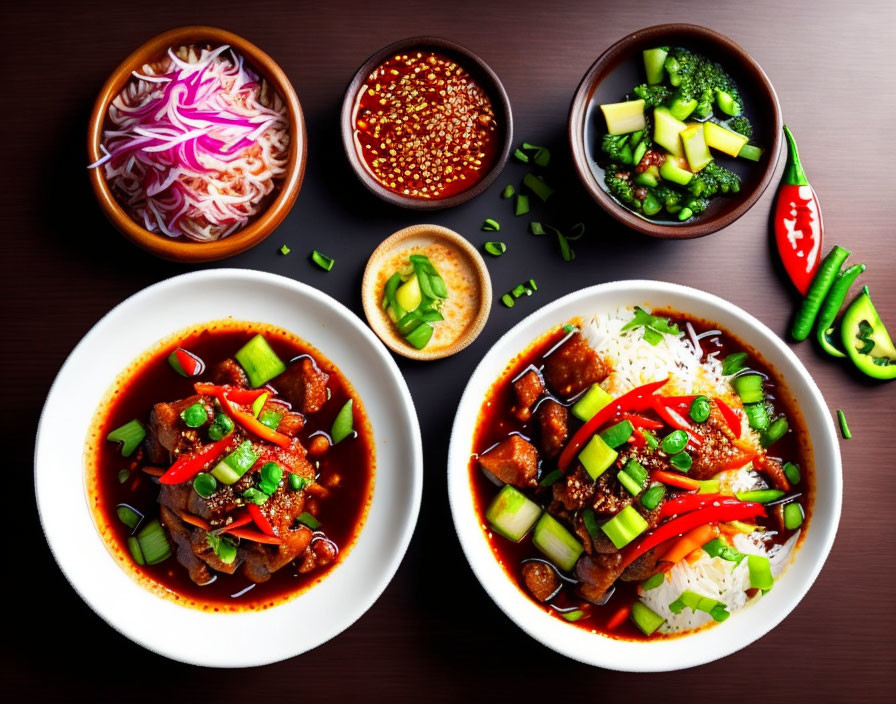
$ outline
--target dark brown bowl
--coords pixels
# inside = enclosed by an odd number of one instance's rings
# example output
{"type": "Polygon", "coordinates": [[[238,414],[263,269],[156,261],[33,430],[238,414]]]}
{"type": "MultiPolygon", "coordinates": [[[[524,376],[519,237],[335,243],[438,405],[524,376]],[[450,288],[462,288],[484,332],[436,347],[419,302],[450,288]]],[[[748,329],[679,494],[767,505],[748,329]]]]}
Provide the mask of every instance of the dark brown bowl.
{"type": "Polygon", "coordinates": [[[378,197],[392,204],[415,210],[435,210],[449,208],[471,200],[486,190],[499,176],[505,165],[511,149],[513,136],[513,126],[510,102],[501,81],[492,69],[479,57],[469,50],[453,42],[435,37],[421,36],[404,39],[390,44],[369,57],[354,75],[346,91],[340,117],[342,138],[346,155],[353,170],[363,185],[378,197]],[[492,102],[499,121],[498,138],[501,148],[491,169],[478,181],[462,192],[445,198],[428,200],[401,195],[384,187],[371,175],[356,148],[354,140],[354,116],[355,100],[360,88],[374,69],[391,55],[411,48],[435,50],[455,60],[484,88],[492,102]]]}
{"type": "Polygon", "coordinates": [[[285,102],[290,123],[289,167],[276,195],[266,208],[241,229],[227,237],[209,242],[196,242],[183,237],[173,238],[149,231],[136,222],[115,197],[100,167],[89,171],[91,184],[105,216],[128,240],[157,256],[171,260],[191,263],[212,261],[238,254],[256,245],[270,235],[291,210],[302,184],[306,159],[307,142],[303,115],[298,98],[286,75],[273,59],[253,44],[235,34],[218,28],[202,26],[187,26],[168,31],[151,39],[137,49],[116,68],[104,85],[96,102],[89,122],[87,147],[90,164],[102,157],[100,147],[106,115],[110,104],[131,78],[131,74],[148,62],[157,60],[172,46],[207,42],[214,45],[228,44],[244,56],[251,67],[268,81],[285,102]]]}
{"type": "Polygon", "coordinates": [[[666,24],[650,27],[630,34],[606,50],[588,70],[575,93],[571,106],[568,129],[574,164],[585,187],[602,208],[618,221],[643,234],[663,239],[687,239],[705,236],[728,226],[748,211],[759,199],[771,181],[782,146],[782,117],[777,95],[767,76],[755,60],[730,38],[707,28],[688,24],[666,24]],[[641,50],[666,45],[691,49],[721,63],[737,84],[743,96],[744,113],[755,126],[752,141],[764,147],[764,154],[758,163],[721,157],[720,162],[741,176],[742,190],[736,195],[725,195],[712,199],[707,210],[688,223],[650,219],[627,208],[612,197],[604,187],[604,171],[597,162],[599,141],[605,129],[599,107],[601,103],[619,102],[632,87],[642,82],[641,50]]]}

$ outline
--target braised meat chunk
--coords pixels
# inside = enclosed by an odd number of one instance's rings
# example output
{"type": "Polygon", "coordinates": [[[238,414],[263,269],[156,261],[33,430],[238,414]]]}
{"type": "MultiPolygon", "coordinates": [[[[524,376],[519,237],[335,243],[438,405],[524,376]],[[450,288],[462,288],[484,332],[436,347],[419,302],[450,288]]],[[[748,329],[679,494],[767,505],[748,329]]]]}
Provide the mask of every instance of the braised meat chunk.
{"type": "Polygon", "coordinates": [[[330,376],[320,369],[311,357],[304,356],[290,365],[274,382],[279,393],[283,398],[306,415],[319,411],[328,399],[327,384],[330,376]]]}
{"type": "Polygon", "coordinates": [[[567,441],[568,435],[568,412],[566,408],[552,399],[546,399],[538,408],[536,415],[538,420],[540,433],[540,444],[543,455],[548,458],[554,458],[560,454],[567,441]]]}
{"type": "Polygon", "coordinates": [[[495,447],[480,457],[479,462],[482,467],[503,482],[522,488],[535,486],[538,472],[538,454],[534,446],[519,435],[514,434],[509,436],[495,447]]]}
{"type": "Polygon", "coordinates": [[[198,429],[188,427],[181,417],[181,412],[198,403],[204,405],[209,419],[213,418],[213,407],[203,396],[195,395],[172,403],[158,403],[154,405],[150,416],[149,431],[150,439],[147,444],[151,461],[158,463],[166,462],[169,458],[191,451],[203,442],[198,429]]]}
{"type": "Polygon", "coordinates": [[[545,359],[544,376],[549,388],[560,397],[564,399],[574,396],[591,385],[603,381],[609,374],[609,368],[588,343],[581,333],[575,333],[563,345],[553,352],[545,359]]]}
{"type": "Polygon", "coordinates": [[[701,439],[701,444],[692,451],[693,463],[688,475],[699,480],[708,479],[722,471],[742,467],[756,457],[756,451],[738,442],[720,412],[714,405],[707,421],[695,427],[701,439]]]}
{"type": "Polygon", "coordinates": [[[248,376],[240,364],[233,358],[227,358],[215,365],[211,370],[211,375],[212,381],[216,384],[245,388],[249,386],[248,376]]]}
{"type": "Polygon", "coordinates": [[[521,570],[526,587],[538,601],[543,603],[555,594],[560,585],[560,581],[555,571],[545,563],[537,561],[532,561],[524,564],[521,570]]]}
{"type": "Polygon", "coordinates": [[[535,369],[530,369],[512,383],[516,399],[515,414],[522,422],[526,422],[531,416],[531,408],[541,396],[544,392],[544,385],[540,375],[535,369]]]}

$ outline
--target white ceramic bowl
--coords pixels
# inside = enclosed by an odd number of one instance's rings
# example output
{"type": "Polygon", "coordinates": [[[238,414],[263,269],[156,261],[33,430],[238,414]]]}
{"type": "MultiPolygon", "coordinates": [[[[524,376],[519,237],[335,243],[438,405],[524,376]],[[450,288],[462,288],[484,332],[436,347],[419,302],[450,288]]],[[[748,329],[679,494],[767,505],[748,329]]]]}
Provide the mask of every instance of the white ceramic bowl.
{"type": "Polygon", "coordinates": [[[422,455],[419,428],[411,396],[396,364],[367,326],[341,304],[311,287],[280,276],[247,270],[215,269],[175,277],[141,291],[114,308],[79,343],[61,369],[49,393],[39,425],[35,454],[35,480],[38,508],[45,535],[58,564],[76,591],[98,615],[127,637],[153,651],[186,663],[223,667],[255,666],[278,661],[310,650],[345,630],[373,604],[393,577],[406,550],[418,516],[422,487],[422,455]],[[266,611],[229,614],[201,612],[151,594],[116,564],[100,538],[88,508],[83,460],[88,429],[99,403],[116,376],[158,340],[195,323],[223,317],[269,323],[291,332],[311,343],[343,372],[362,399],[373,429],[376,457],[374,494],[365,525],[349,554],[325,579],[292,600],[266,611]]]}
{"type": "Polygon", "coordinates": [[[555,651],[588,664],[623,671],[667,671],[700,665],[730,654],[752,643],[780,623],[807,592],[819,573],[833,543],[841,511],[842,481],[839,447],[833,422],[818,388],[795,355],[771,330],[740,308],[706,292],[663,282],[634,280],[610,283],[587,288],[559,299],[528,316],[497,341],[475,370],[461,399],[453,427],[448,457],[448,490],[454,524],[467,559],[481,584],[501,609],[527,633],[555,651]],[[515,356],[552,326],[574,318],[631,305],[667,307],[718,323],[753,347],[782,374],[804,417],[814,451],[816,491],[809,530],[791,565],[766,597],[715,627],[679,638],[651,641],[624,641],[593,634],[547,614],[513,583],[496,560],[478,520],[472,500],[469,467],[475,424],[486,392],[515,356]]]}

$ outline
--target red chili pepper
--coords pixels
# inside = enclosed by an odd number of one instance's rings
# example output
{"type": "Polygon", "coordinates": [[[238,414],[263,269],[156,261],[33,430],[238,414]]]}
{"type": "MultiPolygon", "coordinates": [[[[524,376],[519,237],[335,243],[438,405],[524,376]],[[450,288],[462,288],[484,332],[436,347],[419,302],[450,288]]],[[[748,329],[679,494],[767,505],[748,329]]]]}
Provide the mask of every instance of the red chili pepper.
{"type": "Polygon", "coordinates": [[[646,446],[646,440],[644,436],[640,430],[635,429],[630,437],[629,442],[633,447],[641,448],[646,446]]]}
{"type": "Polygon", "coordinates": [[[668,501],[664,502],[660,510],[660,519],[675,515],[680,515],[718,503],[728,505],[736,505],[742,503],[737,498],[730,495],[725,495],[717,493],[710,494],[689,494],[677,497],[668,501]]]}
{"type": "Polygon", "coordinates": [[[163,484],[179,484],[190,480],[229,448],[232,443],[232,437],[228,436],[221,440],[204,446],[197,452],[180,456],[177,460],[158,480],[163,484]]]}
{"type": "Polygon", "coordinates": [[[733,409],[720,399],[718,398],[713,399],[724,419],[734,434],[735,438],[740,439],[742,432],[742,424],[740,418],[733,409]]]}
{"type": "Polygon", "coordinates": [[[248,503],[248,510],[251,517],[260,530],[268,536],[277,537],[276,533],[273,528],[270,522],[261,510],[259,506],[253,503],[248,503]]]}
{"type": "Polygon", "coordinates": [[[198,394],[216,396],[224,392],[230,400],[235,403],[248,405],[252,403],[263,394],[268,392],[267,388],[251,389],[234,388],[224,385],[217,385],[199,382],[194,384],[194,388],[198,394]]]}
{"type": "Polygon", "coordinates": [[[246,525],[252,522],[253,519],[250,513],[247,511],[240,516],[232,521],[223,532],[227,532],[228,530],[238,528],[246,525]]]}
{"type": "Polygon", "coordinates": [[[777,197],[774,221],[775,238],[779,254],[787,272],[796,287],[804,296],[807,292],[819,265],[823,233],[822,216],[817,196],[808,181],[801,165],[795,140],[788,127],[783,126],[788,148],[788,158],[777,197]]]}
{"type": "Polygon", "coordinates": [[[663,423],[643,416],[632,413],[623,413],[621,417],[624,420],[629,420],[635,428],[645,428],[649,430],[657,430],[663,428],[663,423]]]}
{"type": "Polygon", "coordinates": [[[282,448],[288,448],[291,443],[291,437],[278,432],[261,423],[255,416],[234,406],[231,395],[242,390],[234,389],[228,390],[224,387],[197,383],[194,387],[198,393],[215,396],[221,405],[225,413],[244,428],[260,438],[277,445],[282,448]]]}
{"type": "Polygon", "coordinates": [[[192,377],[200,375],[205,370],[205,364],[199,357],[188,351],[182,348],[178,347],[170,353],[168,359],[169,363],[176,372],[185,377],[192,377]]]}
{"type": "Polygon", "coordinates": [[[631,605],[628,605],[621,608],[606,622],[606,630],[614,630],[620,626],[621,626],[631,613],[631,605]]]}
{"type": "Polygon", "coordinates": [[[666,405],[664,397],[658,396],[653,398],[653,410],[672,427],[684,431],[688,436],[689,440],[689,444],[698,447],[703,443],[702,438],[696,432],[693,426],[674,410],[666,405]]]}
{"type": "Polygon", "coordinates": [[[667,485],[690,490],[700,490],[700,485],[698,481],[675,473],[662,470],[656,470],[651,473],[651,480],[660,482],[667,485]]]}
{"type": "Polygon", "coordinates": [[[227,528],[224,532],[239,538],[248,540],[259,543],[274,545],[279,545],[283,543],[280,538],[270,536],[255,530],[244,528],[227,528]]]}
{"type": "Polygon", "coordinates": [[[583,445],[600,427],[620,413],[628,411],[640,411],[647,410],[652,402],[654,392],[666,384],[668,379],[654,382],[635,388],[604,407],[579,429],[564,449],[558,460],[558,468],[564,472],[583,445]]]}
{"type": "Polygon", "coordinates": [[[752,502],[738,502],[734,504],[727,504],[700,509],[671,520],[663,524],[623,550],[623,556],[622,567],[627,567],[648,551],[674,537],[682,534],[697,527],[708,523],[740,520],[766,514],[765,508],[761,504],[752,502]]]}

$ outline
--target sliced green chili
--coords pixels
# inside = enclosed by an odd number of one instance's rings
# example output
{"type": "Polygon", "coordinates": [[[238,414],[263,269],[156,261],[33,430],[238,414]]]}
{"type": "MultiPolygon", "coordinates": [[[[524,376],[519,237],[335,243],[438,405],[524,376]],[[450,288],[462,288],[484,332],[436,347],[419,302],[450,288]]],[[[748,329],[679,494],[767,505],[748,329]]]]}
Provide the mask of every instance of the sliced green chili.
{"type": "Polygon", "coordinates": [[[334,445],[349,437],[353,432],[353,399],[349,399],[340,410],[335,419],[330,434],[334,445]]]}
{"type": "Polygon", "coordinates": [[[700,395],[695,398],[690,407],[689,414],[692,420],[699,423],[705,422],[709,417],[711,409],[710,399],[704,395],[700,395]]]}
{"type": "Polygon", "coordinates": [[[839,424],[842,436],[845,439],[850,439],[852,436],[851,432],[847,423],[847,420],[844,411],[838,408],[837,415],[839,424]]]}
{"type": "Polygon", "coordinates": [[[484,244],[485,251],[491,255],[497,257],[506,252],[507,248],[506,243],[499,241],[489,241],[484,244]]]}
{"type": "Polygon", "coordinates": [[[554,189],[534,174],[530,172],[523,177],[523,184],[535,195],[542,201],[546,201],[554,194],[554,189]]]}
{"type": "Polygon", "coordinates": [[[515,216],[521,216],[529,213],[530,209],[529,196],[523,194],[519,194],[516,199],[515,208],[515,216]]]}
{"type": "Polygon", "coordinates": [[[514,307],[515,301],[510,294],[504,294],[501,298],[502,303],[507,307],[510,308],[514,307]]]}
{"type": "Polygon", "coordinates": [[[822,262],[817,272],[797,314],[790,333],[794,339],[800,341],[806,339],[811,331],[823,302],[831,288],[845,260],[850,256],[851,252],[840,246],[835,246],[822,262]]]}
{"type": "Polygon", "coordinates": [[[683,451],[687,445],[688,441],[688,435],[682,430],[676,429],[664,437],[660,445],[661,449],[669,455],[674,455],[683,451]]]}
{"type": "Polygon", "coordinates": [[[741,352],[738,352],[727,355],[722,362],[722,373],[727,376],[735,374],[739,372],[745,368],[745,363],[748,357],[747,353],[741,352]]]}
{"type": "Polygon", "coordinates": [[[313,262],[322,269],[329,272],[334,266],[335,260],[315,249],[312,252],[311,257],[313,262]]]}
{"type": "Polygon", "coordinates": [[[507,185],[504,189],[502,193],[502,198],[507,199],[511,198],[515,193],[515,188],[511,185],[507,185]]]}
{"type": "Polygon", "coordinates": [[[289,247],[285,244],[283,244],[280,248],[279,252],[280,251],[281,255],[288,255],[291,251],[289,247]]]}
{"type": "Polygon", "coordinates": [[[303,512],[298,516],[296,520],[301,523],[307,526],[313,530],[320,528],[321,524],[314,516],[307,512],[303,512]]]}
{"type": "Polygon", "coordinates": [[[545,487],[550,486],[560,479],[564,475],[559,469],[551,472],[544,476],[539,483],[540,486],[545,487]]]}
{"type": "Polygon", "coordinates": [[[495,219],[487,218],[484,222],[481,228],[484,231],[500,231],[500,225],[495,219]]]}
{"type": "Polygon", "coordinates": [[[522,163],[529,163],[529,156],[522,151],[521,149],[517,148],[513,153],[513,157],[522,163]]]}

